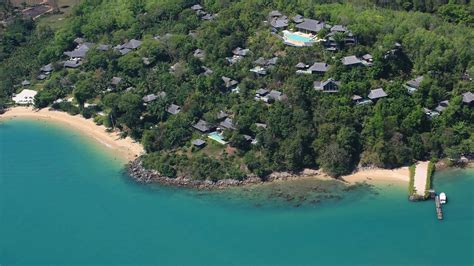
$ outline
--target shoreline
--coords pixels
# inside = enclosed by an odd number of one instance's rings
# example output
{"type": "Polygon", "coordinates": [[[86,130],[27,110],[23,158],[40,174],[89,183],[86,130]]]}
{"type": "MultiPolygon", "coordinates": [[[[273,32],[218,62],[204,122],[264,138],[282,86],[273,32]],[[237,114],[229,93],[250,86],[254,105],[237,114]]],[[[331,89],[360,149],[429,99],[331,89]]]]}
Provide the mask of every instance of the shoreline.
{"type": "Polygon", "coordinates": [[[126,165],[127,171],[131,178],[137,182],[146,184],[153,183],[169,186],[187,188],[201,190],[217,190],[235,187],[242,187],[265,184],[276,182],[288,182],[305,179],[322,180],[337,180],[349,185],[354,185],[362,183],[373,185],[381,185],[394,184],[403,186],[409,183],[409,167],[403,167],[395,169],[389,169],[371,168],[361,169],[351,174],[337,178],[330,177],[321,170],[305,169],[299,173],[279,172],[272,173],[264,181],[256,176],[252,175],[243,180],[224,179],[214,182],[207,180],[194,180],[186,177],[180,176],[176,178],[171,178],[161,175],[158,171],[145,169],[142,165],[140,157],[126,165]]]}
{"type": "Polygon", "coordinates": [[[86,119],[79,115],[73,116],[65,112],[49,110],[47,109],[35,110],[31,107],[14,107],[9,109],[3,114],[0,115],[0,122],[15,119],[24,119],[39,120],[51,122],[56,122],[68,127],[70,130],[76,130],[82,134],[90,137],[95,142],[110,152],[112,152],[127,162],[131,161],[144,154],[144,150],[141,144],[128,137],[124,139],[120,137],[119,133],[113,132],[111,133],[107,132],[105,126],[95,124],[92,119],[86,119]]]}
{"type": "Polygon", "coordinates": [[[216,182],[208,181],[195,180],[185,177],[170,178],[162,176],[157,171],[144,169],[141,164],[140,157],[145,153],[142,145],[128,137],[124,139],[120,138],[120,134],[116,132],[110,133],[106,131],[106,127],[96,124],[90,119],[86,119],[79,115],[73,116],[65,112],[43,109],[37,111],[30,107],[14,107],[9,109],[3,114],[0,115],[0,121],[19,119],[26,119],[41,120],[51,122],[56,122],[76,130],[80,133],[94,139],[93,141],[108,151],[116,154],[127,163],[126,170],[131,178],[135,181],[141,183],[156,183],[169,186],[188,188],[192,188],[200,190],[213,190],[234,187],[239,187],[269,183],[277,181],[289,181],[303,179],[338,180],[349,185],[353,185],[359,183],[365,183],[373,185],[384,185],[389,184],[406,185],[409,181],[409,171],[408,167],[404,167],[393,169],[367,168],[358,169],[354,173],[336,178],[330,177],[321,170],[306,169],[298,173],[280,172],[271,173],[264,181],[257,176],[251,175],[242,181],[229,179],[220,180],[216,182]]]}

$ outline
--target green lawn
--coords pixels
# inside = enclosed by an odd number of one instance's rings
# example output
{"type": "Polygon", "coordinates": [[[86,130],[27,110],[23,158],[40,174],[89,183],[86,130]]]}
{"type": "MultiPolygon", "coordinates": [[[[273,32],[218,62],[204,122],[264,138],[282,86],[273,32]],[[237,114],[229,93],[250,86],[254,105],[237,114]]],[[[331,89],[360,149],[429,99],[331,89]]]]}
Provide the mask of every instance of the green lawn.
{"type": "Polygon", "coordinates": [[[73,6],[77,5],[80,1],[81,0],[58,0],[58,5],[60,9],[61,13],[49,15],[46,15],[42,17],[38,20],[38,24],[41,25],[48,25],[54,30],[58,29],[62,24],[64,20],[65,17],[71,13],[73,6]]]}

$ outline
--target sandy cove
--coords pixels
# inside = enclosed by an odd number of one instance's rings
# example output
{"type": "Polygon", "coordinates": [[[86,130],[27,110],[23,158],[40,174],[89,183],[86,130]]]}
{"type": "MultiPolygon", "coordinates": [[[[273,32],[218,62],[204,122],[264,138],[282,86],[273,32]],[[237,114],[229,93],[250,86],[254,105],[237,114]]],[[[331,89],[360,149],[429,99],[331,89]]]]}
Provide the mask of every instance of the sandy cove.
{"type": "Polygon", "coordinates": [[[124,139],[120,137],[118,133],[114,132],[110,133],[106,132],[106,127],[95,124],[92,119],[86,119],[80,115],[72,116],[65,112],[42,109],[38,111],[30,107],[16,107],[8,109],[4,114],[0,115],[0,121],[3,120],[19,118],[26,118],[36,120],[45,120],[53,122],[57,122],[70,127],[92,138],[118,155],[125,160],[130,161],[145,153],[141,144],[128,137],[124,139]]]}
{"type": "MultiPolygon", "coordinates": [[[[34,110],[30,107],[15,107],[10,109],[5,113],[0,116],[0,121],[3,120],[19,118],[26,118],[38,120],[45,120],[53,122],[57,122],[75,129],[84,134],[93,138],[99,143],[114,152],[127,161],[133,161],[145,152],[142,145],[128,137],[124,139],[120,138],[119,133],[107,133],[105,127],[96,124],[90,119],[86,119],[79,115],[73,116],[63,112],[44,109],[38,111],[34,110]]],[[[409,181],[409,172],[408,167],[404,167],[392,170],[382,169],[362,169],[350,175],[341,177],[340,179],[352,184],[359,182],[366,182],[371,184],[392,182],[405,183],[409,181]]],[[[310,170],[308,169],[297,175],[286,173],[273,173],[274,177],[269,180],[289,180],[305,178],[332,179],[321,171],[310,170]]],[[[235,182],[228,182],[231,186],[235,182]]],[[[254,181],[249,183],[255,183],[255,179],[254,181]]]]}

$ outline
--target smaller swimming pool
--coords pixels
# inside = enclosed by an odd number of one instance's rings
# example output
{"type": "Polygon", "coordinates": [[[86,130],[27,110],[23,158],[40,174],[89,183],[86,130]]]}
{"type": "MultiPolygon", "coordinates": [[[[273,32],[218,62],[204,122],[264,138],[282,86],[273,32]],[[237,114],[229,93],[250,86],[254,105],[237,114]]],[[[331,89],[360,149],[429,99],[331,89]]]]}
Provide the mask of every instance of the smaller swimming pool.
{"type": "Polygon", "coordinates": [[[211,133],[208,135],[208,139],[209,138],[223,145],[227,144],[226,140],[225,142],[222,136],[216,131],[211,133]]]}

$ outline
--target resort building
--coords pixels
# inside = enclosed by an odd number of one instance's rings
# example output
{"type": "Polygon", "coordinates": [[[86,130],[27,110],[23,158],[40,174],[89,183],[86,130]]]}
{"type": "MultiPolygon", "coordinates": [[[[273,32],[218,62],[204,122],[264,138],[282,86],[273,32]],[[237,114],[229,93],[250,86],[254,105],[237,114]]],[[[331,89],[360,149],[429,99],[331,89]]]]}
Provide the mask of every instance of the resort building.
{"type": "Polygon", "coordinates": [[[79,45],[80,44],[84,43],[85,41],[85,39],[80,37],[78,37],[74,39],[73,42],[79,45]]]}
{"type": "Polygon", "coordinates": [[[304,20],[304,17],[298,14],[294,16],[293,15],[292,19],[294,23],[299,23],[297,24],[304,22],[305,18],[304,20]]]}
{"type": "Polygon", "coordinates": [[[261,99],[267,95],[270,92],[266,89],[261,88],[256,91],[255,97],[254,99],[258,101],[263,100],[261,99]]]}
{"type": "Polygon", "coordinates": [[[234,125],[233,120],[231,118],[227,117],[226,119],[219,124],[219,127],[222,129],[234,130],[236,129],[234,125]]]}
{"type": "Polygon", "coordinates": [[[435,117],[439,116],[439,113],[437,111],[433,111],[427,108],[423,108],[423,110],[427,116],[431,119],[435,118],[435,117]]]}
{"type": "Polygon", "coordinates": [[[236,47],[232,52],[233,52],[233,56],[231,57],[226,57],[226,59],[230,64],[234,64],[240,61],[241,60],[250,53],[250,50],[248,49],[244,49],[240,47],[236,47]]]}
{"type": "Polygon", "coordinates": [[[133,50],[126,48],[119,48],[121,49],[116,49],[122,56],[127,54],[131,52],[133,50]]]}
{"type": "Polygon", "coordinates": [[[301,32],[303,32],[309,34],[316,34],[320,32],[325,26],[325,23],[317,20],[311,19],[304,19],[304,21],[296,25],[296,28],[301,32]]]}
{"type": "Polygon", "coordinates": [[[268,66],[272,66],[276,65],[279,59],[278,57],[274,57],[272,58],[267,60],[267,61],[266,65],[268,66]]]}
{"type": "Polygon", "coordinates": [[[356,43],[356,40],[352,32],[342,25],[335,25],[331,27],[330,28],[330,33],[326,36],[325,45],[327,50],[330,51],[337,51],[339,47],[339,45],[336,41],[334,37],[337,34],[344,34],[345,38],[344,37],[343,43],[346,45],[352,45],[356,43]]]}
{"type": "Polygon", "coordinates": [[[238,47],[236,48],[232,51],[234,55],[239,56],[245,57],[246,56],[250,53],[250,49],[244,49],[240,47],[238,47]]]}
{"type": "Polygon", "coordinates": [[[196,49],[193,54],[194,57],[202,60],[205,58],[205,51],[201,49],[196,49]]]}
{"type": "Polygon", "coordinates": [[[173,104],[171,104],[167,109],[166,111],[170,114],[172,115],[176,115],[181,112],[181,107],[177,105],[173,104]]]}
{"type": "Polygon", "coordinates": [[[355,102],[357,104],[359,104],[363,99],[361,96],[357,95],[353,95],[351,98],[351,100],[355,102]]]}
{"type": "Polygon", "coordinates": [[[227,77],[223,76],[221,77],[224,83],[224,86],[227,91],[229,90],[233,90],[237,87],[238,83],[237,81],[227,77]]]}
{"type": "Polygon", "coordinates": [[[324,62],[317,62],[308,68],[308,70],[309,72],[314,73],[326,73],[329,69],[330,67],[331,66],[324,62]]]}
{"type": "Polygon", "coordinates": [[[366,65],[364,66],[369,66],[369,67],[373,65],[373,56],[370,54],[366,54],[362,56],[362,64],[366,65]]]}
{"type": "Polygon", "coordinates": [[[340,82],[335,80],[331,78],[328,79],[324,81],[315,81],[314,84],[314,89],[318,91],[333,93],[334,93],[338,92],[338,88],[340,84],[340,82]]]}
{"type": "Polygon", "coordinates": [[[295,67],[300,70],[303,70],[308,68],[310,66],[302,62],[299,62],[295,67]]]}
{"type": "Polygon", "coordinates": [[[94,44],[85,42],[85,43],[80,44],[72,51],[63,52],[65,53],[63,54],[69,56],[70,59],[74,59],[81,58],[79,59],[85,58],[86,54],[93,45],[94,47],[94,44]]]}
{"type": "Polygon", "coordinates": [[[135,50],[139,48],[141,46],[142,42],[138,40],[134,39],[131,39],[131,40],[121,45],[120,44],[114,47],[114,50],[118,51],[120,54],[121,55],[125,55],[129,53],[133,50],[135,50]]]}
{"type": "Polygon", "coordinates": [[[53,66],[51,62],[50,64],[44,65],[44,66],[40,68],[40,71],[46,75],[49,75],[53,70],[53,66]]]}
{"type": "Polygon", "coordinates": [[[21,82],[21,84],[23,87],[30,86],[31,85],[30,81],[26,80],[25,80],[21,82]]]}
{"type": "Polygon", "coordinates": [[[406,81],[405,88],[407,89],[408,93],[412,94],[419,89],[419,88],[421,84],[424,79],[424,77],[423,76],[419,76],[417,77],[407,82],[406,81]]]}
{"type": "Polygon", "coordinates": [[[221,110],[216,116],[218,120],[222,120],[228,117],[230,117],[228,116],[230,115],[225,112],[221,110]]]}
{"type": "Polygon", "coordinates": [[[217,14],[210,14],[208,13],[201,17],[202,20],[206,20],[208,21],[213,20],[216,16],[217,18],[217,14]]]}
{"type": "Polygon", "coordinates": [[[197,148],[203,148],[206,144],[207,143],[203,140],[201,139],[197,139],[192,141],[192,145],[197,148]]]}
{"type": "Polygon", "coordinates": [[[180,62],[177,62],[171,66],[170,67],[169,72],[172,73],[176,73],[177,71],[182,69],[182,66],[180,62]]]}
{"type": "Polygon", "coordinates": [[[373,101],[375,101],[377,100],[388,96],[386,92],[381,88],[376,88],[378,89],[371,90],[368,96],[369,99],[373,101]]]}
{"type": "Polygon", "coordinates": [[[467,92],[462,94],[462,99],[463,103],[467,105],[472,106],[474,101],[474,93],[470,92],[467,92]]]}
{"type": "Polygon", "coordinates": [[[254,61],[254,64],[258,65],[263,66],[267,64],[267,60],[263,57],[259,57],[258,59],[254,61]]]}
{"type": "Polygon", "coordinates": [[[362,60],[361,60],[357,57],[353,55],[351,56],[349,56],[342,58],[342,62],[344,66],[357,66],[362,65],[362,60]]]}
{"type": "Polygon", "coordinates": [[[439,113],[443,112],[448,106],[449,105],[449,101],[447,100],[443,100],[445,101],[441,101],[437,107],[436,106],[435,111],[437,111],[439,113]]]}
{"type": "Polygon", "coordinates": [[[276,101],[283,101],[287,99],[287,96],[281,92],[276,90],[272,90],[265,95],[265,96],[259,98],[263,101],[267,103],[272,103],[276,101]]]}
{"type": "Polygon", "coordinates": [[[203,66],[201,67],[204,72],[202,74],[206,76],[209,76],[213,74],[214,73],[213,70],[205,66],[203,66]]]}
{"type": "Polygon", "coordinates": [[[372,100],[368,99],[364,99],[364,98],[358,95],[353,95],[351,98],[352,101],[357,105],[364,105],[373,103],[372,100]]]}
{"type": "Polygon", "coordinates": [[[267,74],[267,70],[263,67],[261,66],[257,66],[255,67],[251,69],[250,68],[250,72],[256,73],[258,75],[263,76],[267,74]]]}
{"type": "Polygon", "coordinates": [[[278,18],[275,18],[270,21],[270,23],[271,27],[277,31],[282,29],[286,29],[288,27],[289,23],[289,21],[287,17],[282,17],[278,18]]]}
{"type": "Polygon", "coordinates": [[[34,99],[37,93],[36,91],[27,89],[23,89],[19,94],[13,96],[12,99],[16,104],[25,105],[34,104],[34,99]]]}
{"type": "Polygon", "coordinates": [[[76,68],[82,65],[82,63],[80,59],[72,59],[65,61],[63,65],[66,68],[76,68]]]}
{"type": "Polygon", "coordinates": [[[37,76],[37,80],[45,80],[49,74],[53,71],[53,67],[52,63],[48,63],[50,64],[45,65],[40,68],[40,72],[42,72],[37,76]]]}
{"type": "Polygon", "coordinates": [[[192,6],[191,5],[191,10],[196,11],[204,9],[203,8],[201,5],[197,4],[192,6]]]}
{"type": "Polygon", "coordinates": [[[362,58],[364,61],[372,63],[373,61],[373,56],[370,54],[366,54],[362,56],[362,58]]]}
{"type": "Polygon", "coordinates": [[[215,128],[213,127],[207,122],[201,119],[197,122],[197,123],[193,125],[193,129],[194,128],[199,131],[203,133],[206,133],[211,131],[211,130],[215,128]]]}
{"type": "Polygon", "coordinates": [[[120,77],[113,77],[111,80],[111,85],[115,87],[117,87],[122,82],[122,78],[120,77]]]}
{"type": "Polygon", "coordinates": [[[129,41],[123,45],[122,44],[122,49],[128,49],[133,50],[137,49],[141,46],[142,42],[138,40],[134,39],[132,39],[129,41]]]}
{"type": "Polygon", "coordinates": [[[157,99],[158,97],[158,96],[154,94],[150,94],[145,96],[141,99],[145,102],[143,103],[148,103],[153,101],[157,99]]]}
{"type": "Polygon", "coordinates": [[[267,125],[263,123],[255,123],[256,128],[266,129],[267,127],[267,125]]]}

